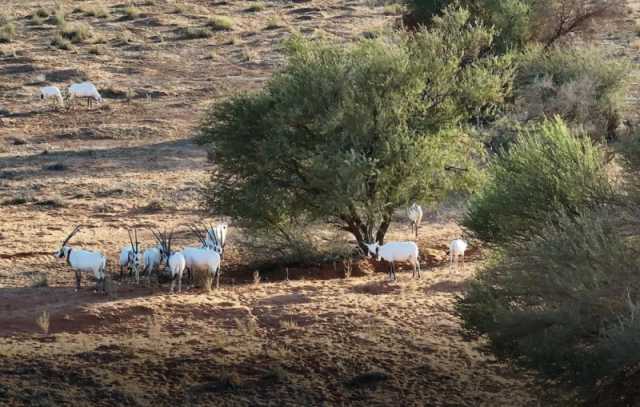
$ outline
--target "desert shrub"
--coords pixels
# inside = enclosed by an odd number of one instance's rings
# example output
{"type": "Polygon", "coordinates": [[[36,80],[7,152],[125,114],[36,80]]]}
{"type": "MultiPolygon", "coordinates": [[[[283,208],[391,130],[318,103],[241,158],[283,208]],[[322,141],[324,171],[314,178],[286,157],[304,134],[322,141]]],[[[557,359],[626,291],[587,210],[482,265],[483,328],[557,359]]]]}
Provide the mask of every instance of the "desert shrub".
{"type": "Polygon", "coordinates": [[[14,40],[14,39],[16,35],[16,27],[14,23],[12,22],[7,22],[0,26],[0,43],[8,43],[14,40]]]}
{"type": "Polygon", "coordinates": [[[208,19],[207,25],[213,30],[218,31],[227,31],[233,29],[234,22],[232,18],[225,16],[213,16],[208,19]]]}
{"type": "Polygon", "coordinates": [[[280,15],[274,14],[268,18],[267,23],[265,27],[266,30],[276,29],[281,27],[285,25],[285,23],[283,19],[280,15]]]}
{"type": "Polygon", "coordinates": [[[191,39],[208,38],[213,35],[211,31],[206,28],[200,27],[187,27],[182,29],[180,35],[182,39],[191,39]]]}
{"type": "Polygon", "coordinates": [[[66,25],[62,28],[60,35],[64,38],[74,43],[81,43],[86,41],[93,37],[93,33],[90,26],[84,23],[76,23],[72,24],[66,25]]]}
{"type": "Polygon", "coordinates": [[[515,83],[516,110],[523,121],[538,120],[559,114],[573,129],[584,132],[598,139],[615,137],[615,131],[623,114],[624,104],[624,96],[628,88],[631,66],[627,60],[619,58],[610,58],[601,50],[594,48],[555,48],[547,50],[537,46],[526,51],[520,58],[515,83]]]}
{"type": "Polygon", "coordinates": [[[257,1],[251,5],[245,10],[248,12],[258,12],[263,11],[266,9],[266,5],[262,2],[261,1],[257,1]]]}
{"type": "Polygon", "coordinates": [[[64,50],[70,50],[72,46],[70,41],[65,38],[60,34],[56,34],[52,40],[51,45],[57,48],[64,50]]]}
{"type": "Polygon", "coordinates": [[[441,14],[448,5],[458,3],[470,9],[473,15],[486,24],[495,27],[498,33],[494,44],[498,50],[519,49],[532,42],[538,42],[544,45],[549,46],[573,33],[585,32],[595,25],[622,15],[625,7],[624,0],[542,0],[538,1],[522,0],[461,0],[456,2],[451,0],[406,0],[408,12],[404,22],[410,26],[422,24],[430,24],[433,18],[441,14]]]}
{"type": "Polygon", "coordinates": [[[502,100],[511,77],[509,62],[481,52],[481,43],[491,42],[491,31],[468,23],[467,11],[451,9],[438,26],[418,33],[410,41],[405,35],[391,34],[345,46],[323,40],[313,41],[295,37],[287,44],[288,61],[284,69],[274,75],[262,92],[236,96],[212,107],[205,116],[200,131],[199,141],[209,146],[217,166],[204,197],[208,206],[217,213],[235,217],[255,228],[276,230],[282,225],[294,223],[327,222],[352,234],[361,245],[366,241],[383,241],[395,210],[411,201],[438,202],[453,190],[466,191],[479,180],[475,166],[479,145],[459,126],[476,117],[491,117],[495,104],[502,100]],[[460,172],[450,171],[452,167],[466,169],[460,172]]]}
{"type": "Polygon", "coordinates": [[[139,8],[131,5],[124,8],[124,18],[127,19],[134,19],[140,16],[142,12],[139,8]]]}
{"type": "Polygon", "coordinates": [[[636,277],[640,264],[640,257],[637,248],[638,236],[633,233],[638,230],[635,215],[621,211],[614,213],[605,207],[598,207],[575,213],[558,215],[553,221],[547,222],[526,239],[518,239],[510,243],[507,250],[483,270],[457,306],[468,328],[487,335],[498,352],[521,360],[550,376],[589,385],[629,364],[640,363],[640,348],[638,316],[640,296],[640,280],[636,277]]]}
{"type": "Polygon", "coordinates": [[[105,5],[101,2],[92,5],[85,8],[84,10],[87,16],[97,17],[100,18],[107,18],[109,15],[109,11],[105,5]]]}
{"type": "Polygon", "coordinates": [[[41,18],[45,18],[49,16],[49,12],[45,9],[41,7],[39,7],[33,15],[41,18]]]}
{"type": "Polygon", "coordinates": [[[521,134],[507,152],[498,155],[488,168],[488,180],[482,189],[471,199],[463,224],[483,240],[500,244],[529,235],[557,213],[575,214],[584,208],[613,200],[613,193],[606,172],[606,166],[602,149],[592,144],[590,140],[573,135],[563,122],[556,118],[521,134]]]}

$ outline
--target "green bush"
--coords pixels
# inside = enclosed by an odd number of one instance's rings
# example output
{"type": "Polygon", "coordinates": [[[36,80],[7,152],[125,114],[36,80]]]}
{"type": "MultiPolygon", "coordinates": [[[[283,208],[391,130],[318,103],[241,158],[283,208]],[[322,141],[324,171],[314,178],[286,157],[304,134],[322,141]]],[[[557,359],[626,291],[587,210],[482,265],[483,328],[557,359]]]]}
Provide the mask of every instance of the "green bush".
{"type": "Polygon", "coordinates": [[[633,235],[638,226],[632,215],[621,210],[614,213],[607,207],[599,207],[577,213],[562,214],[532,233],[529,239],[520,239],[510,244],[507,250],[482,271],[458,305],[458,309],[468,329],[488,335],[497,352],[525,362],[551,377],[560,377],[578,384],[590,385],[628,365],[640,362],[640,326],[638,322],[640,294],[640,279],[636,278],[640,265],[637,247],[639,235],[633,235]]]}
{"type": "Polygon", "coordinates": [[[588,139],[574,136],[559,118],[537,126],[532,130],[522,133],[508,151],[498,155],[488,168],[488,179],[482,190],[471,199],[463,224],[482,240],[500,244],[525,237],[539,229],[549,218],[560,212],[574,214],[585,208],[613,200],[613,193],[607,175],[603,151],[588,139]]]}
{"type": "Polygon", "coordinates": [[[199,142],[207,144],[217,165],[204,199],[214,212],[234,217],[255,227],[278,231],[284,225],[318,221],[327,222],[353,234],[358,242],[383,241],[395,210],[411,201],[438,202],[451,190],[467,190],[479,180],[475,167],[479,144],[459,127],[479,116],[492,116],[495,105],[503,99],[511,79],[510,62],[483,52],[483,44],[491,41],[491,31],[468,23],[468,12],[451,9],[439,25],[418,33],[411,40],[405,35],[392,34],[346,46],[320,40],[315,42],[295,37],[287,45],[288,60],[285,68],[274,75],[262,92],[237,96],[212,107],[204,117],[199,142]],[[468,169],[460,172],[450,171],[451,167],[468,169]]]}
{"type": "Polygon", "coordinates": [[[546,50],[540,47],[535,47],[528,50],[520,56],[514,87],[517,114],[523,121],[538,120],[557,115],[563,118],[572,129],[586,133],[595,139],[614,138],[616,129],[620,123],[624,108],[624,97],[628,87],[631,68],[629,61],[621,58],[610,58],[603,51],[596,48],[575,48],[571,49],[557,48],[546,50]]]}
{"type": "Polygon", "coordinates": [[[624,0],[603,0],[599,1],[585,0],[574,0],[570,2],[563,0],[543,0],[537,1],[521,0],[406,0],[408,13],[404,21],[410,26],[415,26],[421,24],[429,25],[434,17],[443,13],[450,4],[459,4],[469,9],[474,17],[488,25],[495,27],[498,33],[494,44],[498,50],[520,49],[532,42],[539,42],[546,46],[552,45],[559,40],[564,39],[568,34],[586,31],[593,26],[622,15],[625,7],[624,0]]]}

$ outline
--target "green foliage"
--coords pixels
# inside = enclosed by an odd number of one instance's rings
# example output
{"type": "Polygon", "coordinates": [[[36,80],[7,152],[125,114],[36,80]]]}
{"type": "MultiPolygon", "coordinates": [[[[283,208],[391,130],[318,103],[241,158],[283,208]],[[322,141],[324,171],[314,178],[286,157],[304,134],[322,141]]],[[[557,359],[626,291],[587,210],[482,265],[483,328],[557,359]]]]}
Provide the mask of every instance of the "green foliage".
{"type": "Polygon", "coordinates": [[[484,187],[470,202],[463,224],[483,240],[500,244],[516,239],[525,237],[539,229],[548,219],[558,213],[576,214],[583,208],[593,206],[613,198],[613,193],[607,176],[603,151],[587,139],[574,136],[559,118],[536,126],[533,130],[522,133],[508,151],[496,157],[488,169],[488,180],[484,187]]]}
{"type": "Polygon", "coordinates": [[[255,227],[276,230],[282,225],[325,221],[352,233],[359,242],[383,240],[394,210],[412,201],[438,202],[452,190],[467,190],[479,182],[475,167],[480,147],[460,126],[479,117],[491,117],[508,90],[511,74],[509,61],[482,53],[483,45],[491,42],[491,31],[468,24],[468,12],[452,9],[439,25],[410,39],[400,35],[389,35],[344,46],[321,41],[313,42],[296,37],[287,43],[287,67],[275,74],[260,93],[239,95],[212,107],[202,122],[200,143],[208,144],[217,165],[206,195],[207,204],[214,211],[238,218],[255,227]],[[469,169],[465,171],[448,171],[449,167],[469,169]]]}
{"type": "Polygon", "coordinates": [[[538,42],[548,46],[564,38],[569,34],[584,31],[596,24],[622,15],[624,8],[624,0],[602,0],[595,2],[591,0],[573,0],[569,3],[565,0],[541,0],[537,1],[519,0],[406,0],[409,13],[406,20],[412,25],[422,24],[429,25],[434,17],[442,14],[451,4],[457,4],[467,8],[471,11],[473,16],[489,26],[495,27],[497,34],[495,44],[496,49],[503,52],[512,49],[520,49],[533,42],[538,42]]]}
{"type": "Polygon", "coordinates": [[[546,50],[540,47],[529,48],[520,58],[515,83],[516,111],[525,121],[538,120],[557,115],[563,118],[572,128],[590,135],[595,139],[612,138],[620,120],[624,106],[624,96],[628,88],[631,67],[628,60],[621,58],[610,58],[601,50],[594,48],[575,48],[571,49],[557,48],[546,50]]]}
{"type": "Polygon", "coordinates": [[[624,367],[625,363],[633,364],[640,362],[640,348],[638,316],[640,295],[640,281],[637,277],[640,261],[637,248],[638,236],[633,234],[637,227],[633,214],[623,211],[614,212],[604,206],[575,213],[560,215],[537,230],[527,239],[517,239],[493,262],[483,270],[458,305],[458,309],[469,329],[488,335],[497,351],[505,355],[516,357],[552,377],[560,377],[588,385],[624,367]]]}

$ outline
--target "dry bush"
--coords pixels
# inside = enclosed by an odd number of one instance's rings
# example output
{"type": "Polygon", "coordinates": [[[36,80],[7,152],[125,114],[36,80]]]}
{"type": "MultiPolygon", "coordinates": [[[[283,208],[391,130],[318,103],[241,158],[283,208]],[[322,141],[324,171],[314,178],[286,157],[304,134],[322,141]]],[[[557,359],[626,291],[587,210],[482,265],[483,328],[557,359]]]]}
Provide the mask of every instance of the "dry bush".
{"type": "Polygon", "coordinates": [[[216,31],[227,31],[232,30],[234,23],[233,19],[227,16],[222,16],[216,15],[218,16],[211,16],[207,22],[207,26],[216,31]]]}
{"type": "Polygon", "coordinates": [[[141,14],[142,13],[141,9],[131,5],[128,6],[124,8],[124,16],[122,16],[126,19],[133,19],[138,18],[141,14]]]}
{"type": "Polygon", "coordinates": [[[187,27],[180,30],[180,38],[185,39],[192,39],[209,38],[214,34],[208,29],[203,27],[187,27]]]}
{"type": "Polygon", "coordinates": [[[61,31],[61,36],[75,44],[85,42],[92,38],[94,34],[93,33],[91,28],[88,24],[84,23],[72,23],[64,26],[61,31]]]}
{"type": "Polygon", "coordinates": [[[83,10],[87,16],[95,17],[100,18],[107,18],[110,14],[108,8],[101,2],[97,2],[97,3],[84,7],[83,10]]]}
{"type": "Polygon", "coordinates": [[[55,47],[64,50],[69,50],[73,47],[72,46],[71,42],[65,38],[60,34],[56,34],[52,40],[50,44],[55,47]]]}
{"type": "MultiPolygon", "coordinates": [[[[497,1],[493,0],[460,0],[457,4],[469,9],[473,15],[489,26],[495,27],[497,34],[494,46],[503,51],[514,49],[520,49],[533,42],[538,42],[548,47],[577,33],[586,34],[593,28],[624,15],[626,5],[624,0],[542,0],[536,1],[522,0],[497,1]]],[[[405,26],[413,28],[430,23],[435,17],[443,13],[453,2],[445,0],[406,0],[408,11],[404,19],[405,26]]]]}
{"type": "Polygon", "coordinates": [[[203,289],[208,292],[210,292],[212,287],[213,279],[211,273],[208,272],[208,270],[193,270],[193,282],[195,287],[203,289]]]}
{"type": "Polygon", "coordinates": [[[30,276],[31,282],[30,286],[33,288],[37,288],[48,287],[48,277],[46,273],[37,273],[37,274],[30,276]]]}
{"type": "Polygon", "coordinates": [[[556,115],[561,117],[575,130],[581,131],[599,140],[606,138],[612,139],[624,113],[625,105],[625,95],[628,88],[631,65],[626,59],[610,59],[602,50],[595,48],[555,48],[546,50],[535,46],[526,52],[519,58],[519,65],[514,85],[516,100],[515,108],[519,119],[526,121],[539,120],[556,115]]]}
{"type": "Polygon", "coordinates": [[[8,21],[1,25],[0,26],[0,43],[7,43],[11,42],[15,39],[16,33],[16,26],[14,22],[8,21]]]}
{"type": "Polygon", "coordinates": [[[48,335],[50,327],[50,316],[48,310],[44,310],[38,317],[36,320],[37,324],[45,335],[48,335]]]}
{"type": "Polygon", "coordinates": [[[261,1],[257,1],[248,7],[245,11],[250,12],[258,12],[263,11],[266,9],[266,5],[261,1]]]}

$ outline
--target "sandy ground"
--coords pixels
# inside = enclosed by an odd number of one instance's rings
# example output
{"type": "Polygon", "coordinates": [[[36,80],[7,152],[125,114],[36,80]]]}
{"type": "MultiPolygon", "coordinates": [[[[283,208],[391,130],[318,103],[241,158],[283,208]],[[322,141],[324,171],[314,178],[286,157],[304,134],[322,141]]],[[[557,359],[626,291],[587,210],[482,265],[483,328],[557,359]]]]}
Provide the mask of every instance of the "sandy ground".
{"type": "MultiPolygon", "coordinates": [[[[450,275],[445,265],[426,257],[427,252],[441,260],[448,241],[460,232],[453,220],[441,217],[426,221],[419,239],[426,271],[419,281],[402,271],[396,284],[387,282],[384,274],[356,272],[344,280],[341,266],[292,271],[290,282],[282,281],[281,270],[263,274],[263,283],[251,284],[253,270],[245,268],[249,254],[232,223],[226,262],[222,289],[208,294],[191,288],[180,295],[167,295],[167,286],[148,288],[113,280],[109,296],[95,296],[86,280],[82,292],[73,293],[73,274],[51,255],[75,223],[84,225],[72,245],[104,251],[113,262],[119,248],[128,243],[126,228],[178,227],[207,216],[199,204],[199,190],[207,179],[207,154],[189,141],[203,111],[210,102],[240,90],[258,89],[282,60],[277,47],[292,32],[327,36],[343,42],[384,26],[395,18],[373,2],[324,0],[266,1],[259,12],[246,11],[255,1],[136,1],[141,14],[132,19],[123,19],[126,3],[117,1],[65,1],[67,23],[89,23],[95,38],[66,51],[49,45],[58,29],[50,23],[35,24],[28,17],[40,7],[53,9],[53,1],[9,0],[0,12],[16,18],[17,38],[0,49],[0,405],[353,405],[510,406],[550,405],[530,374],[498,361],[488,352],[484,340],[466,337],[452,306],[482,258],[476,247],[466,269],[450,275]],[[35,97],[38,87],[46,83],[65,87],[83,79],[93,80],[106,98],[99,107],[76,106],[69,110],[52,109],[35,97]],[[203,27],[213,14],[233,16],[233,30],[214,32],[209,38],[186,40],[181,35],[186,27],[203,27]],[[90,17],[82,10],[101,3],[110,12],[107,18],[90,17]],[[47,287],[38,287],[46,276],[47,287]]],[[[633,35],[606,38],[615,47],[624,41],[623,54],[635,49],[633,35]]],[[[408,225],[393,225],[391,238],[409,238],[408,225]]],[[[177,244],[194,244],[186,233],[180,233],[177,244]]],[[[153,243],[149,231],[140,233],[145,246],[153,243]]],[[[355,271],[374,269],[375,265],[362,262],[355,271]]]]}

